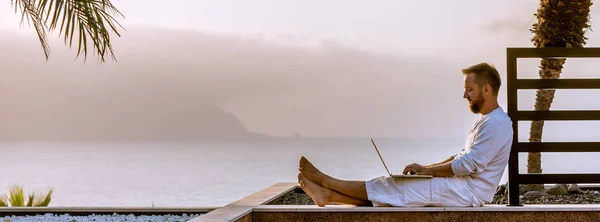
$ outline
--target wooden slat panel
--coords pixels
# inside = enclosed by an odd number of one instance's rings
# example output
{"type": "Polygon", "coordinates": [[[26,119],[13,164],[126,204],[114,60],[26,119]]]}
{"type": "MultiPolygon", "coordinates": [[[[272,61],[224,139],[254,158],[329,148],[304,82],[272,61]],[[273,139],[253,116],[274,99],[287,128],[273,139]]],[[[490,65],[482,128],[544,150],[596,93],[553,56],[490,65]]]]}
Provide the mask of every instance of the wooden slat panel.
{"type": "Polygon", "coordinates": [[[561,184],[580,183],[600,183],[600,174],[520,174],[518,177],[518,184],[534,184],[555,183],[561,184]]]}
{"type": "Polygon", "coordinates": [[[562,183],[600,183],[600,174],[519,174],[519,161],[518,154],[520,150],[529,151],[560,152],[584,152],[597,151],[598,144],[594,143],[577,144],[557,143],[544,143],[544,145],[530,144],[523,145],[518,142],[518,124],[520,120],[600,120],[600,111],[518,111],[518,89],[587,89],[600,88],[600,80],[592,79],[581,80],[577,79],[541,80],[519,80],[517,74],[517,58],[562,58],[577,57],[600,58],[600,48],[507,48],[506,54],[507,62],[507,113],[511,117],[513,124],[513,147],[517,148],[511,150],[508,169],[509,185],[509,192],[508,201],[510,206],[520,206],[519,193],[519,184],[562,183]],[[562,151],[566,148],[570,148],[570,151],[562,151]]]}
{"type": "Polygon", "coordinates": [[[518,111],[516,116],[511,116],[511,118],[515,118],[522,121],[525,120],[600,120],[600,111],[594,111],[596,110],[592,111],[518,111]]]}
{"type": "Polygon", "coordinates": [[[513,145],[513,148],[517,148],[519,152],[600,152],[600,142],[530,142],[532,143],[526,142],[520,142],[513,145]]]}
{"type": "MultiPolygon", "coordinates": [[[[513,144],[518,141],[518,119],[514,118],[513,116],[518,114],[518,108],[517,75],[517,59],[509,48],[506,55],[507,57],[507,100],[508,105],[507,110],[507,114],[512,118],[513,126],[513,144]]],[[[519,206],[519,184],[518,180],[519,170],[519,153],[517,149],[512,149],[510,155],[508,166],[508,175],[510,183],[508,185],[509,192],[508,199],[509,205],[514,206],[519,206]]]]}
{"type": "Polygon", "coordinates": [[[576,48],[566,48],[558,47],[556,48],[507,48],[507,50],[511,52],[514,57],[521,58],[540,58],[577,57],[582,57],[595,58],[600,57],[600,48],[596,47],[576,48]]]}
{"type": "Polygon", "coordinates": [[[596,89],[594,88],[600,89],[600,79],[521,79],[517,81],[517,88],[520,89],[596,89]]]}

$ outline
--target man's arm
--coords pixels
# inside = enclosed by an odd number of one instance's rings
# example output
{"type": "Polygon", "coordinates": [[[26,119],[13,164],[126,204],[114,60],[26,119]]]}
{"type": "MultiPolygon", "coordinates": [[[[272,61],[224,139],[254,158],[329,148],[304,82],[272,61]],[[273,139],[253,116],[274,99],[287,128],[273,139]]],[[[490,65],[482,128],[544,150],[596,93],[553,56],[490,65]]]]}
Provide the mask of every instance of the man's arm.
{"type": "Polygon", "coordinates": [[[440,165],[450,162],[453,160],[454,160],[455,155],[454,157],[454,155],[445,160],[441,162],[433,164],[426,166],[424,167],[429,168],[440,165]]]}
{"type": "MultiPolygon", "coordinates": [[[[442,164],[431,167],[428,167],[425,173],[431,175],[432,175],[435,177],[451,177],[455,176],[455,175],[452,168],[452,162],[451,160],[442,164]]],[[[453,156],[452,159],[454,159],[453,156]]]]}
{"type": "Polygon", "coordinates": [[[469,150],[460,156],[456,156],[450,161],[444,164],[427,167],[416,163],[411,164],[405,167],[403,174],[415,174],[432,175],[438,177],[465,176],[485,170],[488,164],[500,150],[506,139],[512,137],[512,132],[493,120],[492,120],[481,123],[481,128],[469,150]]]}
{"type": "MultiPolygon", "coordinates": [[[[481,172],[485,170],[487,166],[501,150],[504,144],[512,138],[512,131],[510,128],[506,128],[495,120],[483,121],[479,131],[475,138],[473,143],[468,151],[451,162],[452,169],[455,175],[460,176],[466,176],[477,172],[481,172]]],[[[504,152],[510,151],[508,150],[504,152]]]]}
{"type": "Polygon", "coordinates": [[[409,174],[428,175],[432,175],[435,177],[452,177],[455,175],[453,170],[452,167],[452,161],[431,167],[426,167],[416,163],[410,164],[406,166],[403,172],[403,174],[409,174]]]}
{"type": "Polygon", "coordinates": [[[435,177],[451,177],[455,175],[452,169],[452,162],[455,158],[456,155],[454,155],[441,162],[425,166],[418,164],[414,163],[406,166],[402,174],[413,174],[432,175],[435,177]]]}

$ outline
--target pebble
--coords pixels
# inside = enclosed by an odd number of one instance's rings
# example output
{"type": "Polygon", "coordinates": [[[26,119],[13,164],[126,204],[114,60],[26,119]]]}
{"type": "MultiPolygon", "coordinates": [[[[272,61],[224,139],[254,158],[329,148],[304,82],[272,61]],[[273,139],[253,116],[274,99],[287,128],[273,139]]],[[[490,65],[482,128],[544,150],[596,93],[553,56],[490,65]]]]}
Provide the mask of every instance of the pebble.
{"type": "Polygon", "coordinates": [[[545,189],[545,192],[549,194],[556,195],[564,195],[569,194],[567,185],[561,184],[557,184],[553,186],[545,189]]]}
{"type": "Polygon", "coordinates": [[[579,186],[575,183],[571,184],[568,187],[568,192],[571,193],[581,193],[581,190],[579,186]]]}
{"type": "MultiPolygon", "coordinates": [[[[544,195],[525,195],[525,198],[520,198],[521,204],[600,204],[600,192],[588,190],[585,190],[578,194],[556,195],[552,195],[548,194],[544,195]]],[[[503,195],[495,195],[493,200],[491,204],[507,204],[507,196],[502,194],[503,195]]]]}
{"type": "Polygon", "coordinates": [[[39,215],[15,216],[6,216],[1,220],[4,222],[31,222],[35,221],[56,222],[60,221],[62,222],[66,221],[73,222],[96,222],[100,221],[129,222],[152,222],[156,221],[165,222],[183,222],[188,221],[201,215],[199,214],[165,215],[141,215],[137,216],[132,214],[95,214],[84,216],[74,216],[67,214],[49,214],[39,215]]]}
{"type": "MultiPolygon", "coordinates": [[[[556,195],[544,194],[544,192],[532,192],[527,195],[519,195],[519,197],[521,204],[600,204],[600,191],[584,190],[579,193],[568,194],[564,195],[556,195]]],[[[266,205],[316,205],[309,196],[300,191],[296,191],[283,195],[270,203],[266,205]]],[[[491,204],[498,204],[502,205],[508,203],[507,195],[501,193],[495,195],[491,204]]]]}
{"type": "Polygon", "coordinates": [[[523,196],[527,198],[535,198],[537,197],[546,195],[546,193],[542,191],[530,191],[526,192],[526,193],[521,196],[523,196]]]}

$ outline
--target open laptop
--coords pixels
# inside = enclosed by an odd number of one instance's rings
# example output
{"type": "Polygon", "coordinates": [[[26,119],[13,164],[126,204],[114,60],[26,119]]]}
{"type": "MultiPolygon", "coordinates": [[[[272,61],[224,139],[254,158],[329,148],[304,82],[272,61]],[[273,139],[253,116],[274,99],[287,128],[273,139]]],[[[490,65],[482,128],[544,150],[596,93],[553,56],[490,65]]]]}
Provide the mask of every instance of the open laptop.
{"type": "Polygon", "coordinates": [[[430,178],[434,176],[430,175],[418,175],[400,174],[392,174],[388,169],[375,144],[374,140],[371,137],[371,143],[372,143],[384,166],[388,174],[392,177],[402,177],[407,178],[405,177],[418,178],[430,178]]]}

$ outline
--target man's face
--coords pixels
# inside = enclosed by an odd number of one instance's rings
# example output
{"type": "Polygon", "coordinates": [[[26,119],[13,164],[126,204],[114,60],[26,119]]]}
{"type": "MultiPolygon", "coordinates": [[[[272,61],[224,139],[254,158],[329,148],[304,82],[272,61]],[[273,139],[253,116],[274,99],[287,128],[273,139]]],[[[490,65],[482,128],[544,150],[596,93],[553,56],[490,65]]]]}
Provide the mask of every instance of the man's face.
{"type": "Polygon", "coordinates": [[[464,80],[464,87],[465,89],[463,97],[464,98],[468,100],[470,109],[473,113],[479,113],[481,110],[485,101],[482,91],[475,81],[476,76],[473,74],[466,74],[464,80]]]}

